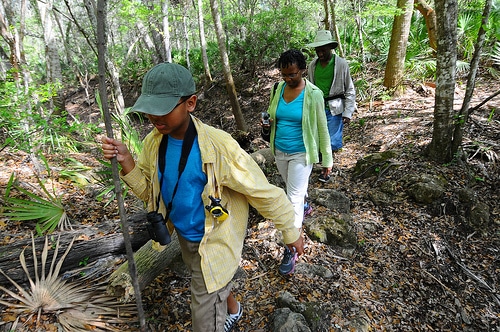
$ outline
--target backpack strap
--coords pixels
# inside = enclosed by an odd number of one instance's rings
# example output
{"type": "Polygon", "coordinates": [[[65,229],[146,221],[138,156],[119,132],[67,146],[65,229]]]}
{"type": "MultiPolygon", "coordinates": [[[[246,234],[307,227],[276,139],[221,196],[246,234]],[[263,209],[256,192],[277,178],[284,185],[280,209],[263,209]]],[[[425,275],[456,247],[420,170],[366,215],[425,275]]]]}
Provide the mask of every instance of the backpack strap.
{"type": "Polygon", "coordinates": [[[274,86],[273,87],[273,94],[275,94],[278,86],[279,84],[279,82],[275,82],[274,86]]]}

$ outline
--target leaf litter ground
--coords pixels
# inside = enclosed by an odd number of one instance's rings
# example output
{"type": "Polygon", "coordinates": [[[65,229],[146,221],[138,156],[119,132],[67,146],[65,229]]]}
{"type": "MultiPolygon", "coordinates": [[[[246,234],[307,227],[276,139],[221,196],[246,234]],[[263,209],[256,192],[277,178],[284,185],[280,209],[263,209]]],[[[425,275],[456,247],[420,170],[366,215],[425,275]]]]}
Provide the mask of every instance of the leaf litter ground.
{"type": "MultiPolygon", "coordinates": [[[[354,326],[366,326],[375,331],[500,331],[500,307],[498,291],[500,282],[499,175],[498,166],[500,127],[498,98],[491,101],[473,114],[464,139],[464,146],[469,157],[467,163],[435,164],[422,157],[422,150],[431,140],[434,97],[432,88],[424,85],[408,86],[404,95],[389,101],[375,100],[361,104],[345,134],[345,147],[335,155],[334,176],[327,184],[317,183],[319,168],[315,167],[309,187],[336,189],[350,198],[353,226],[359,240],[355,251],[347,251],[313,241],[306,235],[306,253],[299,259],[298,264],[316,264],[330,268],[333,278],[312,277],[298,272],[291,278],[283,278],[277,272],[283,249],[279,244],[279,235],[271,222],[252,212],[239,271],[235,279],[234,293],[244,308],[244,314],[235,331],[270,331],[272,314],[276,308],[276,298],[280,292],[288,291],[300,302],[319,302],[329,326],[325,331],[355,330],[354,326]],[[461,217],[434,206],[419,205],[405,194],[404,182],[398,182],[405,174],[419,174],[431,170],[444,176],[450,185],[445,194],[453,202],[456,188],[472,188],[483,203],[490,207],[490,223],[479,231],[470,228],[461,217]],[[361,180],[351,177],[357,160],[368,154],[391,149],[399,151],[397,164],[378,176],[361,180]],[[370,197],[371,190],[391,181],[396,184],[395,191],[399,193],[391,203],[381,206],[374,205],[370,197]]],[[[190,331],[189,277],[179,261],[160,276],[143,291],[143,300],[149,328],[153,331],[190,331]]],[[[250,87],[244,85],[250,78],[238,77],[236,83],[241,82],[241,104],[250,132],[241,144],[249,151],[268,146],[259,137],[259,116],[267,104],[267,94],[277,76],[274,71],[263,75],[250,87]]],[[[97,201],[89,190],[78,189],[69,181],[59,181],[56,186],[68,199],[70,212],[75,224],[91,225],[95,223],[117,221],[116,205],[97,201]]],[[[215,83],[202,94],[196,115],[211,124],[233,133],[235,126],[223,84],[215,83]]],[[[30,182],[29,160],[24,156],[6,151],[1,157],[0,187],[3,195],[11,170],[16,169],[23,181],[30,182]]],[[[0,220],[1,244],[6,245],[27,235],[32,226],[0,220]]],[[[473,106],[500,88],[490,82],[478,82],[473,106]]],[[[74,115],[91,119],[96,111],[95,106],[87,107],[75,97],[72,103],[74,115]]],[[[97,144],[91,153],[73,156],[89,166],[97,167],[100,154],[97,144]]],[[[305,221],[330,212],[313,202],[314,212],[305,221]]],[[[133,213],[140,205],[132,196],[126,199],[128,212],[133,213]]],[[[122,330],[132,330],[133,326],[125,326],[122,330]]],[[[464,95],[457,90],[457,99],[464,95]]],[[[143,124],[142,129],[147,132],[148,126],[143,124]]]]}

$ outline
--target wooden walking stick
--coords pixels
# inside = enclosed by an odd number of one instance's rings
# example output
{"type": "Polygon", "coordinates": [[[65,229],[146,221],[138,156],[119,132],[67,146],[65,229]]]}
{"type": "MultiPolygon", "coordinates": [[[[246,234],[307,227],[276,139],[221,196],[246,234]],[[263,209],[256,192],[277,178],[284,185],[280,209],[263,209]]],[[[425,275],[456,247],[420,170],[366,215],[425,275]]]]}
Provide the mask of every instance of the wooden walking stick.
{"type": "MultiPolygon", "coordinates": [[[[146,331],[145,318],[142,304],[142,300],[137,275],[137,271],[134,259],[134,255],[130,239],[128,221],[126,216],[121,188],[117,159],[115,156],[111,161],[115,192],[119,209],[119,213],[124,241],[125,245],[129,269],[129,273],[132,279],[140,326],[142,331],[146,331]]],[[[111,117],[109,112],[106,87],[106,16],[107,12],[106,5],[106,0],[97,0],[97,36],[98,58],[99,84],[99,92],[106,130],[107,137],[113,138],[113,132],[111,124],[111,117]]]]}

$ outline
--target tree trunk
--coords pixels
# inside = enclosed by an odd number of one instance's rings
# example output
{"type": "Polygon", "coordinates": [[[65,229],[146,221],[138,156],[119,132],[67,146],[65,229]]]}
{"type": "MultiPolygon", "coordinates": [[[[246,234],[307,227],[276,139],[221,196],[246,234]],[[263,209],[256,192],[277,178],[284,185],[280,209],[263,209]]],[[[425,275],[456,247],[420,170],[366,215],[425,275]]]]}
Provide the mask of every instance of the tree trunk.
{"type": "Polygon", "coordinates": [[[451,161],[453,157],[452,150],[452,143],[455,113],[453,109],[456,78],[457,38],[457,0],[437,0],[435,4],[437,19],[437,38],[438,42],[436,67],[436,90],[432,139],[427,151],[429,158],[438,162],[445,163],[451,161]]]}
{"type": "Polygon", "coordinates": [[[232,111],[235,118],[237,129],[247,133],[247,126],[243,117],[239,103],[234,82],[231,71],[229,60],[225,43],[225,38],[224,31],[222,27],[221,19],[219,13],[217,0],[210,0],[211,11],[214,22],[215,28],[218,44],[223,66],[223,70],[226,82],[226,86],[232,108],[232,111]]]}
{"type": "Polygon", "coordinates": [[[119,114],[123,114],[125,109],[125,103],[121,87],[119,76],[119,72],[114,63],[109,57],[110,56],[106,55],[107,63],[107,70],[108,74],[111,78],[112,86],[114,91],[113,95],[115,110],[119,114]]]}
{"type": "MultiPolygon", "coordinates": [[[[107,54],[105,55],[106,65],[106,71],[111,80],[111,85],[113,89],[113,96],[115,109],[118,114],[124,114],[125,104],[124,99],[119,78],[119,72],[116,67],[107,54]]],[[[85,0],[84,2],[90,22],[96,27],[97,26],[96,9],[96,5],[94,0],[85,0]]],[[[93,29],[95,38],[97,37],[97,33],[95,29],[93,29]]],[[[96,40],[96,38],[92,40],[96,40]]]]}
{"type": "Polygon", "coordinates": [[[0,44],[0,80],[4,80],[6,79],[6,75],[8,70],[12,69],[12,66],[10,62],[9,61],[9,57],[8,55],[2,47],[0,44]]]}
{"type": "Polygon", "coordinates": [[[336,23],[335,6],[336,0],[332,0],[330,1],[331,13],[331,23],[335,38],[335,39],[338,43],[337,50],[336,48],[336,53],[341,57],[345,57],[344,54],[343,47],[341,42],[337,24],[336,23]]]}
{"type": "Polygon", "coordinates": [[[168,8],[169,2],[169,0],[163,0],[162,4],[163,24],[163,36],[164,48],[166,56],[166,62],[172,62],[171,44],[170,39],[169,19],[168,18],[169,6],[168,8]]]}
{"type": "MultiPolygon", "coordinates": [[[[400,84],[403,77],[404,71],[406,53],[409,33],[410,31],[411,19],[413,11],[413,0],[397,0],[397,7],[403,11],[403,13],[394,17],[394,21],[392,29],[388,58],[385,71],[384,86],[387,88],[403,87],[400,84]]],[[[395,94],[398,95],[401,91],[397,89],[395,94]]]]}
{"type": "MultiPolygon", "coordinates": [[[[163,273],[170,264],[181,257],[180,246],[178,240],[177,233],[173,233],[171,238],[171,242],[167,245],[163,251],[158,251],[153,249],[151,240],[142,246],[134,255],[134,260],[137,268],[137,272],[139,287],[141,291],[158,276],[163,273]]],[[[116,296],[122,301],[128,301],[134,297],[134,290],[129,272],[128,263],[126,262],[115,271],[111,275],[108,282],[108,293],[116,296]]]]}
{"type": "Polygon", "coordinates": [[[492,6],[492,0],[486,0],[483,12],[481,25],[478,32],[478,36],[473,57],[471,61],[470,70],[467,81],[467,85],[464,99],[458,115],[458,120],[455,126],[453,137],[451,152],[453,156],[457,153],[459,148],[462,143],[464,127],[468,121],[470,101],[474,92],[476,76],[479,63],[486,34],[485,26],[487,26],[489,14],[492,6]]]}
{"type": "MultiPolygon", "coordinates": [[[[12,7],[13,3],[9,0],[2,0],[1,4],[3,8],[0,8],[0,30],[2,38],[6,41],[9,46],[10,53],[9,60],[13,68],[17,70],[13,71],[14,79],[18,80],[21,79],[19,73],[21,73],[21,65],[26,63],[24,55],[25,53],[23,48],[24,30],[24,13],[22,8],[21,10],[21,14],[17,16],[12,7]],[[16,17],[20,17],[19,22],[16,21],[16,17]],[[17,26],[19,28],[15,30],[17,26]]],[[[22,7],[25,8],[25,1],[22,7]]]]}
{"type": "Polygon", "coordinates": [[[414,0],[415,8],[423,15],[426,25],[429,41],[429,46],[436,51],[437,50],[436,31],[436,14],[432,7],[427,4],[424,0],[414,0]]]}
{"type": "Polygon", "coordinates": [[[329,17],[330,19],[329,11],[328,0],[323,0],[323,5],[325,13],[325,14],[324,18],[322,22],[324,23],[324,29],[326,30],[330,30],[330,22],[329,17]]]}
{"type": "MultiPolygon", "coordinates": [[[[161,58],[158,54],[153,40],[149,34],[148,30],[141,21],[136,21],[136,25],[138,32],[138,38],[140,38],[144,43],[146,50],[151,54],[152,60],[154,64],[160,63],[161,58]]],[[[134,43],[132,43],[131,42],[130,49],[133,47],[134,43]]]]}
{"type": "Polygon", "coordinates": [[[190,47],[188,29],[188,24],[187,20],[188,16],[187,11],[188,7],[188,3],[187,1],[183,4],[182,16],[183,14],[182,21],[182,30],[185,42],[184,45],[185,51],[185,55],[187,67],[190,71],[191,69],[190,56],[190,47]]]}
{"type": "Polygon", "coordinates": [[[62,73],[61,69],[58,45],[55,35],[54,23],[52,18],[53,12],[53,4],[52,0],[41,2],[32,1],[35,9],[38,4],[38,8],[41,24],[44,32],[43,34],[43,38],[45,45],[45,57],[47,81],[53,84],[53,88],[55,88],[55,98],[50,96],[50,108],[53,116],[61,116],[64,108],[64,101],[62,87],[62,73]]]}
{"type": "MultiPolygon", "coordinates": [[[[111,159],[111,162],[115,194],[119,211],[120,223],[121,228],[126,251],[127,260],[129,263],[129,273],[131,276],[136,302],[138,317],[140,324],[140,331],[145,332],[146,328],[145,317],[142,302],[141,294],[139,288],[138,280],[134,258],[134,253],[131,242],[128,219],[125,210],[122,192],[118,161],[116,157],[111,159]]],[[[112,69],[115,69],[113,64],[107,55],[107,43],[108,39],[107,34],[107,0],[98,0],[96,13],[97,23],[98,68],[99,78],[99,90],[101,98],[101,107],[107,136],[113,139],[113,128],[111,122],[111,115],[108,108],[106,80],[106,63],[113,65],[112,69]]],[[[112,74],[113,79],[116,76],[112,74]]],[[[117,86],[120,86],[119,81],[117,86]]]]}
{"type": "Polygon", "coordinates": [[[352,2],[353,6],[353,11],[355,14],[355,18],[359,40],[360,51],[362,64],[364,65],[366,62],[366,58],[364,48],[363,34],[362,19],[362,15],[360,5],[360,1],[353,0],[352,2]]]}
{"type": "MultiPolygon", "coordinates": [[[[197,10],[199,30],[200,44],[201,46],[202,58],[204,69],[205,78],[208,82],[212,82],[212,78],[208,59],[207,50],[207,44],[205,36],[204,22],[203,13],[203,0],[198,0],[197,6],[197,10]]],[[[195,7],[194,0],[193,0],[193,6],[195,7]]]]}

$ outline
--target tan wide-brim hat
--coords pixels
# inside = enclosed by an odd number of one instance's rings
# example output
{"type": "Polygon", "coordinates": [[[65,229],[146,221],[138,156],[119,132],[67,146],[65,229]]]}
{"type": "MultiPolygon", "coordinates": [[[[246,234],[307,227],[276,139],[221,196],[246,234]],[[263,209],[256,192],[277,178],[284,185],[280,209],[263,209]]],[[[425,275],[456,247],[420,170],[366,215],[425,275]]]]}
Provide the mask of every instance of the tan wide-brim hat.
{"type": "Polygon", "coordinates": [[[323,46],[327,45],[331,45],[332,49],[334,49],[338,46],[338,42],[333,39],[330,31],[328,30],[319,30],[317,33],[313,43],[307,44],[306,47],[314,48],[323,46]]]}

